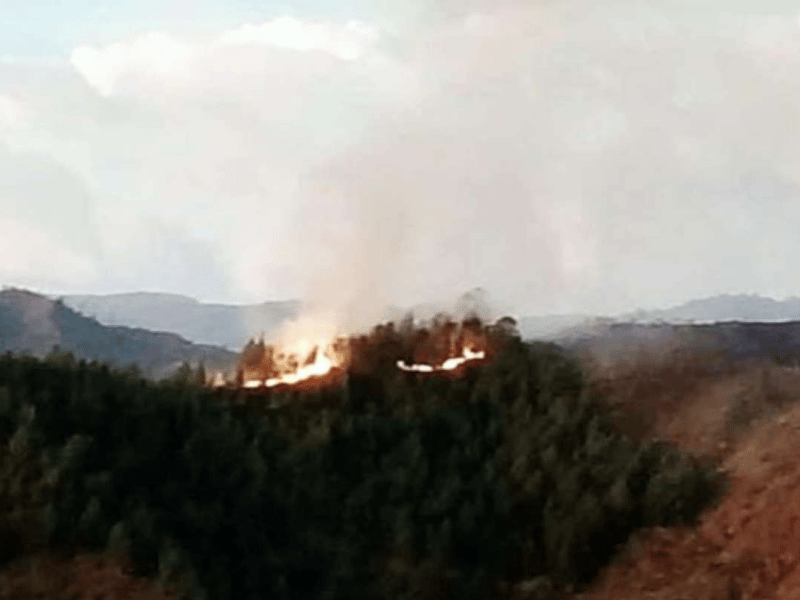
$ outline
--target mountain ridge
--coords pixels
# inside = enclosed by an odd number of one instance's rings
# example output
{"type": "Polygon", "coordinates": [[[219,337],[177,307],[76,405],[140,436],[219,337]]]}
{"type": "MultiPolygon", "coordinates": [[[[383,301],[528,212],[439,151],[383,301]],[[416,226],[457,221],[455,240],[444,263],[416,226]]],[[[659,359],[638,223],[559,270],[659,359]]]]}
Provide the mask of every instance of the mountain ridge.
{"type": "Polygon", "coordinates": [[[757,294],[743,294],[721,294],[704,298],[692,299],[682,304],[670,308],[645,311],[636,311],[619,316],[617,320],[650,321],[658,320],[684,322],[693,321],[715,322],[724,321],[763,321],[800,319],[800,298],[793,296],[780,300],[757,294]]]}
{"type": "Polygon", "coordinates": [[[741,294],[724,294],[689,300],[681,304],[664,309],[636,310],[613,316],[608,315],[572,314],[524,317],[520,318],[520,330],[524,337],[542,337],[553,340],[601,330],[614,323],[658,324],[662,323],[671,325],[734,322],[750,323],[759,322],[780,322],[800,320],[800,297],[791,296],[783,300],[778,300],[765,296],[745,293],[741,294]]]}
{"type": "MultiPolygon", "coordinates": [[[[94,316],[99,322],[109,326],[122,325],[175,333],[193,342],[209,344],[240,350],[251,339],[260,335],[269,336],[300,313],[300,300],[275,300],[249,304],[227,304],[219,302],[203,302],[185,295],[155,292],[134,292],[100,295],[61,295],[66,304],[84,314],[94,316]]],[[[571,333],[594,329],[600,324],[615,322],[655,323],[661,322],[677,324],[728,321],[761,322],[800,320],[800,297],[794,296],[781,300],[755,294],[723,294],[695,299],[668,308],[630,311],[616,315],[581,313],[538,315],[523,315],[518,318],[519,331],[525,339],[557,339],[571,333]]],[[[446,304],[429,306],[422,305],[413,311],[427,314],[446,309],[446,304]]],[[[387,309],[387,319],[405,314],[405,310],[395,307],[387,309]]]]}
{"type": "Polygon", "coordinates": [[[122,325],[175,333],[193,342],[225,347],[238,351],[254,336],[272,333],[284,322],[299,315],[300,302],[295,300],[271,301],[255,304],[238,305],[218,303],[205,303],[183,295],[147,292],[102,295],[67,295],[61,296],[66,304],[84,314],[92,315],[100,322],[107,325],[122,325]]]}
{"type": "Polygon", "coordinates": [[[157,379],[167,376],[185,362],[195,366],[202,363],[209,369],[220,370],[233,369],[238,361],[238,355],[223,348],[206,344],[196,344],[174,333],[166,331],[153,331],[140,327],[106,326],[70,307],[64,301],[51,299],[27,290],[12,288],[0,291],[0,352],[27,354],[41,358],[47,355],[55,348],[72,353],[76,359],[97,360],[120,368],[136,364],[147,377],[157,379]]]}

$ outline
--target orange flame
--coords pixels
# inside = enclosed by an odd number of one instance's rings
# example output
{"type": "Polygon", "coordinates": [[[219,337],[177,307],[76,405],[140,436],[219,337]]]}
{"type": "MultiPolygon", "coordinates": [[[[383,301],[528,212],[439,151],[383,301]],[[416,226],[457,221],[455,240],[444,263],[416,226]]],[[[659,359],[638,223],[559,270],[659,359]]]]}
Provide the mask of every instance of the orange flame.
{"type": "Polygon", "coordinates": [[[339,364],[324,353],[317,352],[315,348],[316,357],[313,362],[300,366],[295,370],[278,376],[265,379],[252,379],[245,382],[244,387],[249,388],[268,387],[273,387],[284,384],[287,385],[293,385],[314,377],[322,377],[331,372],[331,370],[339,364]]]}
{"type": "Polygon", "coordinates": [[[475,360],[484,359],[487,354],[483,351],[474,351],[468,348],[464,348],[462,356],[458,357],[449,358],[443,362],[440,366],[434,366],[426,364],[415,364],[409,365],[401,360],[397,361],[397,366],[402,370],[410,372],[414,371],[419,372],[447,371],[455,369],[459,366],[469,361],[475,360]]]}
{"type": "Polygon", "coordinates": [[[211,382],[211,386],[215,388],[222,387],[226,385],[226,381],[225,377],[221,372],[217,372],[213,378],[211,382]]]}
{"type": "Polygon", "coordinates": [[[250,389],[283,386],[313,387],[330,384],[344,374],[363,374],[387,367],[407,372],[429,373],[458,372],[463,365],[489,358],[508,329],[508,323],[502,319],[496,326],[486,326],[476,318],[465,319],[461,324],[439,317],[429,324],[419,326],[409,317],[397,327],[392,323],[376,326],[370,334],[345,336],[335,334],[337,329],[324,320],[306,319],[294,323],[279,336],[280,342],[275,346],[251,340],[243,352],[236,380],[238,385],[250,389]]]}

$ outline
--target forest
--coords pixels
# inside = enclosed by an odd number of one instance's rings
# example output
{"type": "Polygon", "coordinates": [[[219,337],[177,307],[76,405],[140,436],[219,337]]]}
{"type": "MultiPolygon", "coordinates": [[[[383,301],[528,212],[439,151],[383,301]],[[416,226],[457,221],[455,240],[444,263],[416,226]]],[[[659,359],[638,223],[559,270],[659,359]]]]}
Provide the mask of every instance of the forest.
{"type": "Polygon", "coordinates": [[[45,549],[67,556],[86,551],[125,556],[136,575],[158,578],[179,597],[214,600],[475,599],[505,597],[516,582],[539,580],[543,598],[556,598],[561,591],[587,584],[637,529],[690,523],[719,499],[727,483],[710,461],[654,440],[634,439],[615,428],[606,400],[589,390],[578,362],[558,345],[523,342],[506,321],[485,330],[492,347],[491,359],[447,376],[403,372],[388,367],[395,354],[380,351],[404,340],[382,325],[360,341],[371,361],[356,362],[328,385],[256,393],[241,388],[206,388],[204,373],[185,369],[161,383],[56,351],[43,360],[8,354],[0,358],[0,549],[3,561],[45,549]]]}

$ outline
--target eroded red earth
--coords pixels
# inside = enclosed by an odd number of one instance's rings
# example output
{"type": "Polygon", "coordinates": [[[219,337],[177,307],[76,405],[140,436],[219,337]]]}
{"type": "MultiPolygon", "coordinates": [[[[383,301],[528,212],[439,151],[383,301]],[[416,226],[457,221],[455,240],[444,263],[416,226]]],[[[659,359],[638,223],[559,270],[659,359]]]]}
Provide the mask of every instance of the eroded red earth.
{"type": "MultiPolygon", "coordinates": [[[[640,424],[649,434],[675,441],[686,448],[715,454],[730,480],[731,488],[717,506],[705,513],[694,528],[640,532],[629,544],[615,563],[604,570],[589,589],[573,596],[574,600],[748,600],[753,599],[800,600],[800,404],[800,373],[783,368],[748,365],[738,370],[699,376],[690,393],[666,412],[654,414],[650,423],[640,424]],[[730,416],[735,409],[753,419],[749,427],[730,416]]],[[[636,400],[630,396],[620,401],[629,402],[636,400]]]]}

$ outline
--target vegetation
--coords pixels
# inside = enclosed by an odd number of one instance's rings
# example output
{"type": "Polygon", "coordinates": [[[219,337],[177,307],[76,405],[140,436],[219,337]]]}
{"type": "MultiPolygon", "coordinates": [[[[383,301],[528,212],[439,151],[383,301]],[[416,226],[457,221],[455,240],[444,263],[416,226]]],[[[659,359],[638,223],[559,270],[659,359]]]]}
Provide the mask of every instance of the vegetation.
{"type": "Polygon", "coordinates": [[[709,465],[663,444],[631,441],[612,427],[603,403],[588,393],[577,365],[556,346],[522,343],[505,324],[489,333],[495,345],[492,362],[450,378],[379,368],[352,372],[332,386],[308,391],[290,390],[259,398],[244,390],[208,391],[188,372],[156,385],[128,372],[58,354],[46,359],[0,357],[0,527],[7,560],[37,542],[66,553],[103,550],[128,556],[139,575],[158,575],[166,582],[185,576],[191,597],[212,599],[481,598],[504,583],[539,577],[587,583],[636,527],[691,522],[720,492],[721,479],[709,465]]]}

